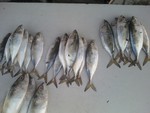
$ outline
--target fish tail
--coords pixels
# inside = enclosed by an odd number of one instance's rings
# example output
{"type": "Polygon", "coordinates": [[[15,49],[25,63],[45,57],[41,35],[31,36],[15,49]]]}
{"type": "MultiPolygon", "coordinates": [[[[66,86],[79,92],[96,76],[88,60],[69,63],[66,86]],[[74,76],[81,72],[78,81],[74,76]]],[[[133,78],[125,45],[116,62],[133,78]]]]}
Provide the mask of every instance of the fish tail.
{"type": "Polygon", "coordinates": [[[144,60],[143,63],[143,67],[149,60],[150,62],[150,57],[149,59],[148,55],[146,55],[144,60]]]}
{"type": "Polygon", "coordinates": [[[39,76],[38,75],[38,80],[43,79],[44,79],[45,83],[47,83],[47,73],[46,71],[43,75],[39,76]]]}
{"type": "Polygon", "coordinates": [[[142,68],[139,61],[136,62],[136,63],[139,69],[142,70],[142,68]]]}
{"type": "Polygon", "coordinates": [[[90,88],[91,88],[95,91],[96,91],[96,87],[94,85],[91,81],[89,81],[86,86],[84,92],[85,92],[90,88]]]}
{"type": "Polygon", "coordinates": [[[60,80],[59,84],[61,84],[65,82],[67,82],[67,78],[66,75],[62,75],[59,80],[60,80]]]}
{"type": "Polygon", "coordinates": [[[117,60],[120,56],[120,52],[118,52],[114,59],[117,60]]]}
{"type": "Polygon", "coordinates": [[[34,67],[33,69],[30,73],[31,75],[34,74],[38,77],[39,80],[40,76],[38,72],[34,67]]]}
{"type": "Polygon", "coordinates": [[[81,75],[78,75],[76,81],[78,81],[79,85],[82,85],[82,80],[81,75]]]}
{"type": "Polygon", "coordinates": [[[81,86],[80,85],[78,78],[74,80],[77,85],[77,86],[81,86]]]}
{"type": "Polygon", "coordinates": [[[132,61],[128,67],[135,66],[136,62],[137,61],[132,61]]]}
{"type": "Polygon", "coordinates": [[[124,55],[125,57],[124,53],[121,52],[120,56],[120,60],[124,62],[125,60],[125,59],[124,55]]]}
{"type": "Polygon", "coordinates": [[[113,64],[114,64],[118,67],[121,68],[121,67],[117,62],[115,59],[111,59],[107,66],[107,68],[111,66],[113,64]]]}
{"type": "Polygon", "coordinates": [[[56,77],[54,77],[46,84],[49,85],[53,83],[54,84],[56,88],[58,88],[57,81],[56,82],[56,77]]]}
{"type": "Polygon", "coordinates": [[[21,69],[20,69],[12,76],[15,77],[20,74],[21,74],[22,70],[21,72],[21,69]]]}

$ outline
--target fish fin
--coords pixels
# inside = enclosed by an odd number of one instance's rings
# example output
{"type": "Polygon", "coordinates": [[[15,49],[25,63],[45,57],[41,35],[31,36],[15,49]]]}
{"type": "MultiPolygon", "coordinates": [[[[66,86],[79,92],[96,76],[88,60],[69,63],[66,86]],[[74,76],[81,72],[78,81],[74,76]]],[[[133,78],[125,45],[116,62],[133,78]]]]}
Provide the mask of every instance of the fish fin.
{"type": "Polygon", "coordinates": [[[96,91],[96,87],[94,85],[91,81],[89,81],[86,86],[84,92],[85,92],[90,88],[91,88],[95,91],[96,91]]]}
{"type": "Polygon", "coordinates": [[[61,84],[65,82],[67,82],[67,78],[66,75],[62,75],[59,80],[60,80],[59,84],[61,84]]]}
{"type": "Polygon", "coordinates": [[[21,69],[20,69],[12,76],[15,77],[20,74],[21,74],[22,70],[21,72],[21,69]]]}
{"type": "Polygon", "coordinates": [[[132,61],[128,67],[135,66],[136,62],[137,61],[132,61]]]}
{"type": "Polygon", "coordinates": [[[32,76],[33,72],[38,78],[39,80],[40,76],[38,72],[34,67],[33,69],[30,73],[32,76]]]}
{"type": "Polygon", "coordinates": [[[107,66],[107,68],[111,66],[113,64],[114,64],[118,67],[121,68],[121,66],[117,63],[115,59],[111,59],[107,66]]]}
{"type": "Polygon", "coordinates": [[[118,52],[114,59],[117,60],[120,56],[120,52],[118,52]]]}
{"type": "Polygon", "coordinates": [[[67,82],[68,83],[71,85],[73,81],[74,83],[75,79],[75,76],[71,77],[73,78],[66,78],[68,79],[67,82]]]}
{"type": "Polygon", "coordinates": [[[38,80],[43,79],[44,79],[45,83],[47,83],[47,71],[46,73],[42,74],[44,75],[38,76],[38,80]]]}
{"type": "Polygon", "coordinates": [[[78,81],[79,85],[82,85],[82,80],[81,75],[77,75],[77,79],[76,80],[78,81]]]}
{"type": "Polygon", "coordinates": [[[53,78],[46,84],[49,85],[53,83],[54,84],[56,88],[58,88],[57,81],[56,82],[56,77],[53,78]]]}
{"type": "Polygon", "coordinates": [[[136,62],[136,63],[139,69],[142,70],[142,68],[139,61],[136,62]]]}
{"type": "Polygon", "coordinates": [[[143,62],[143,67],[149,60],[150,62],[150,58],[148,56],[147,54],[143,62]]]}
{"type": "Polygon", "coordinates": [[[78,87],[79,85],[80,87],[80,84],[78,80],[79,79],[76,79],[74,80],[78,87]]]}

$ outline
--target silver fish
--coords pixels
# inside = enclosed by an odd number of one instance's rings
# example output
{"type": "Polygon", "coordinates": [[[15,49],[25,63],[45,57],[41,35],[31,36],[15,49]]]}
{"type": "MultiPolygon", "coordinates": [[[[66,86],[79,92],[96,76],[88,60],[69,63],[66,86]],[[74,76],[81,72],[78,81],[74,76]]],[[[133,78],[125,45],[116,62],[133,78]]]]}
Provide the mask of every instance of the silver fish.
{"type": "Polygon", "coordinates": [[[84,46],[83,57],[84,55],[82,62],[78,71],[78,73],[75,81],[78,85],[82,85],[82,83],[81,74],[85,64],[86,51],[87,47],[87,40],[86,42],[85,38],[82,37],[82,39],[84,46]]]}
{"type": "Polygon", "coordinates": [[[31,48],[33,39],[32,35],[29,35],[29,37],[26,51],[25,55],[24,64],[23,64],[25,68],[25,71],[27,71],[29,64],[31,60],[31,55],[32,57],[31,52],[31,48]]]}
{"type": "Polygon", "coordinates": [[[26,74],[21,76],[14,82],[14,83],[11,87],[5,99],[4,104],[2,109],[2,113],[18,113],[20,109],[22,104],[27,91],[29,82],[29,78],[28,74],[26,74]]]}
{"type": "Polygon", "coordinates": [[[143,51],[144,51],[146,56],[145,57],[143,64],[143,67],[149,60],[150,62],[150,52],[149,54],[150,50],[150,43],[148,35],[146,30],[144,26],[142,25],[141,25],[143,29],[143,51]]]}
{"type": "Polygon", "coordinates": [[[55,45],[51,48],[49,50],[47,54],[46,63],[46,71],[41,77],[40,75],[39,79],[45,78],[44,79],[47,84],[47,74],[50,69],[53,65],[55,61],[56,57],[58,53],[60,41],[60,37],[56,38],[56,40],[55,45]]]}
{"type": "Polygon", "coordinates": [[[36,90],[30,102],[28,111],[26,112],[29,113],[46,113],[48,105],[48,90],[45,84],[43,82],[36,90]]]}
{"type": "Polygon", "coordinates": [[[58,74],[61,70],[62,69],[62,65],[59,59],[59,55],[58,54],[55,60],[53,68],[54,68],[53,74],[55,75],[52,77],[52,79],[46,84],[48,85],[52,83],[55,83],[53,84],[57,87],[56,88],[58,87],[57,83],[56,78],[58,74]]]}
{"type": "MultiPolygon", "coordinates": [[[[79,45],[77,54],[76,59],[73,65],[73,69],[74,75],[71,79],[70,81],[72,82],[77,79],[77,77],[79,73],[79,71],[83,62],[84,59],[85,61],[85,54],[84,56],[85,50],[84,42],[82,42],[86,40],[82,37],[79,37],[79,45]]],[[[79,83],[76,81],[75,81],[78,86],[79,86],[79,83]]]]}
{"type": "Polygon", "coordinates": [[[123,16],[122,15],[118,17],[117,22],[117,40],[119,45],[120,51],[120,58],[123,62],[125,59],[125,57],[124,52],[126,48],[127,44],[129,40],[129,29],[127,19],[123,16]]]}
{"type": "Polygon", "coordinates": [[[17,28],[12,35],[10,45],[10,50],[11,58],[11,62],[14,63],[14,60],[17,55],[21,45],[23,37],[24,31],[23,25],[18,26],[17,28]]]}
{"type": "Polygon", "coordinates": [[[42,33],[38,32],[35,36],[32,43],[31,53],[32,55],[31,60],[32,58],[31,62],[32,60],[33,66],[34,66],[32,71],[30,72],[32,73],[36,73],[36,77],[37,75],[39,79],[39,75],[36,69],[36,68],[42,57],[43,53],[44,42],[44,38],[42,33]]]}
{"type": "Polygon", "coordinates": [[[69,80],[71,76],[70,75],[71,70],[72,71],[74,63],[75,63],[76,58],[79,45],[79,38],[78,33],[75,29],[70,35],[67,41],[65,51],[65,56],[67,67],[67,69],[66,74],[67,72],[66,76],[68,80],[69,80]]]}
{"type": "Polygon", "coordinates": [[[96,43],[92,40],[88,46],[86,54],[86,68],[87,74],[89,78],[89,80],[86,86],[84,91],[86,91],[90,88],[92,88],[95,92],[96,90],[96,88],[93,83],[92,80],[98,64],[98,55],[99,57],[98,53],[98,49],[96,43]]]}
{"type": "Polygon", "coordinates": [[[26,48],[27,50],[28,39],[29,35],[27,30],[24,30],[24,33],[21,45],[18,53],[17,58],[20,68],[22,68],[23,63],[25,58],[26,48]]]}
{"type": "Polygon", "coordinates": [[[129,66],[137,64],[137,65],[141,71],[142,69],[142,68],[139,62],[139,58],[140,52],[143,46],[143,29],[140,22],[133,16],[130,22],[130,40],[133,53],[134,53],[135,59],[129,66]]]}
{"type": "Polygon", "coordinates": [[[120,66],[116,61],[114,57],[115,48],[114,35],[111,27],[107,20],[104,20],[104,24],[100,29],[100,37],[102,44],[104,48],[108,53],[110,55],[111,59],[107,66],[107,68],[113,64],[113,63],[120,68],[120,66]]]}
{"type": "Polygon", "coordinates": [[[32,99],[36,86],[36,84],[34,78],[29,77],[31,78],[29,78],[29,83],[28,87],[27,92],[24,99],[20,110],[19,113],[27,113],[28,107],[31,99],[32,99]]]}
{"type": "Polygon", "coordinates": [[[59,58],[63,68],[63,74],[60,79],[60,83],[63,83],[65,81],[66,77],[67,66],[65,56],[65,50],[67,41],[69,37],[67,33],[65,33],[63,37],[62,36],[61,41],[59,47],[59,53],[58,51],[59,58]]]}

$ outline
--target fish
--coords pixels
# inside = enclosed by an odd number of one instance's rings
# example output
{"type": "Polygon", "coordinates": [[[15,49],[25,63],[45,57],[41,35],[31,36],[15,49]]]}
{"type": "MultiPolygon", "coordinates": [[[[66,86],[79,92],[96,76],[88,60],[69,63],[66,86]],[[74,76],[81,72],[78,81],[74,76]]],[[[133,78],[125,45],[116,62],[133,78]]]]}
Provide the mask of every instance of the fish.
{"type": "Polygon", "coordinates": [[[52,48],[50,48],[47,54],[46,61],[46,72],[38,78],[40,79],[44,78],[44,79],[47,84],[47,73],[48,73],[50,69],[53,65],[57,56],[59,50],[60,38],[61,37],[57,37],[54,45],[52,48]]]}
{"type": "Polygon", "coordinates": [[[81,85],[82,85],[82,81],[81,76],[82,71],[85,65],[85,59],[86,55],[87,43],[86,39],[83,37],[82,36],[82,40],[84,45],[83,57],[84,55],[82,62],[78,71],[78,73],[75,81],[78,86],[81,85]]]}
{"type": "Polygon", "coordinates": [[[28,43],[29,34],[27,30],[24,30],[24,33],[21,45],[18,53],[17,58],[20,68],[22,68],[23,63],[25,58],[25,55],[28,43]]]}
{"type": "Polygon", "coordinates": [[[0,45],[0,62],[2,62],[4,55],[5,57],[4,53],[6,45],[7,42],[11,34],[12,33],[8,33],[3,39],[0,45]]]}
{"type": "MultiPolygon", "coordinates": [[[[76,59],[73,65],[73,69],[74,75],[70,80],[70,82],[71,82],[75,81],[77,79],[78,73],[83,62],[85,55],[84,56],[85,51],[84,53],[85,49],[85,46],[83,41],[84,41],[86,40],[82,37],[79,37],[79,45],[77,54],[76,59]]],[[[79,86],[79,83],[76,81],[76,84],[79,86]]]]}
{"type": "Polygon", "coordinates": [[[118,17],[117,22],[117,38],[120,50],[120,55],[119,55],[121,60],[124,62],[126,58],[124,54],[124,52],[127,46],[129,39],[129,30],[128,23],[127,19],[123,16],[122,15],[118,17]]]}
{"type": "Polygon", "coordinates": [[[109,67],[114,63],[117,67],[121,68],[119,64],[117,62],[114,56],[115,51],[115,47],[114,36],[111,26],[107,20],[104,20],[104,24],[100,29],[100,37],[102,44],[104,48],[108,53],[110,55],[111,59],[108,64],[107,67],[108,68],[109,67]]]}
{"type": "Polygon", "coordinates": [[[65,56],[67,67],[66,73],[67,81],[69,81],[71,77],[70,73],[72,72],[73,66],[75,62],[76,58],[79,45],[79,36],[77,30],[74,30],[69,36],[69,37],[66,44],[65,52],[65,56]]]}
{"type": "Polygon", "coordinates": [[[31,53],[31,49],[33,38],[33,37],[30,33],[27,46],[26,50],[25,57],[23,64],[24,69],[25,67],[25,72],[27,72],[28,67],[31,60],[32,54],[31,53]]]}
{"type": "Polygon", "coordinates": [[[58,54],[55,60],[53,68],[54,68],[53,74],[55,75],[52,77],[52,79],[46,84],[49,85],[52,83],[54,83],[55,87],[58,88],[58,87],[57,83],[56,78],[58,74],[61,70],[62,69],[62,65],[59,59],[59,55],[58,54]]]}
{"type": "Polygon", "coordinates": [[[140,22],[138,21],[136,17],[133,16],[131,19],[130,24],[130,41],[133,53],[135,57],[135,60],[128,66],[130,67],[132,65],[138,64],[137,65],[140,70],[142,70],[142,68],[139,62],[139,58],[140,52],[143,46],[143,29],[140,22]]]}
{"type": "Polygon", "coordinates": [[[13,61],[16,63],[14,63],[15,65],[18,61],[20,68],[14,76],[16,76],[22,73],[23,71],[23,66],[22,68],[25,57],[27,47],[28,43],[29,34],[27,30],[24,30],[24,33],[21,45],[16,58],[15,60],[17,61],[13,61]]]}
{"type": "Polygon", "coordinates": [[[29,75],[27,74],[25,74],[21,76],[14,82],[5,98],[4,103],[2,109],[2,113],[18,113],[21,107],[27,91],[29,82],[29,75]]]}
{"type": "Polygon", "coordinates": [[[63,37],[62,37],[60,42],[58,55],[63,68],[63,74],[60,78],[59,80],[60,80],[59,84],[63,83],[64,82],[65,82],[67,77],[66,76],[67,72],[66,74],[67,69],[67,65],[65,57],[65,50],[67,41],[69,37],[67,33],[65,33],[63,37]]]}
{"type": "Polygon", "coordinates": [[[143,25],[141,25],[143,30],[143,51],[144,51],[146,56],[145,57],[145,58],[143,62],[143,67],[149,60],[150,62],[150,52],[149,54],[150,48],[150,44],[149,37],[145,28],[143,25]]]}
{"type": "Polygon", "coordinates": [[[35,36],[32,43],[31,52],[31,61],[33,65],[33,68],[31,72],[29,73],[31,74],[35,73],[35,75],[39,78],[40,77],[36,69],[36,68],[39,63],[41,59],[43,54],[44,40],[43,34],[40,32],[38,32],[35,36]]]}
{"type": "Polygon", "coordinates": [[[22,104],[21,108],[18,113],[27,113],[27,112],[29,105],[30,102],[33,96],[36,86],[36,84],[34,78],[30,77],[29,78],[29,83],[27,91],[24,99],[22,104]]]}
{"type": "Polygon", "coordinates": [[[43,83],[41,84],[40,84],[38,88],[36,90],[30,102],[29,107],[27,111],[27,113],[46,113],[47,112],[48,104],[48,90],[45,84],[43,83]]]}
{"type": "Polygon", "coordinates": [[[99,57],[98,53],[98,49],[96,44],[94,40],[92,40],[89,44],[87,48],[86,55],[86,68],[87,74],[89,79],[84,91],[86,91],[90,88],[92,88],[95,92],[96,90],[96,88],[93,83],[92,80],[98,64],[98,57],[99,57]]]}
{"type": "Polygon", "coordinates": [[[12,65],[14,62],[14,60],[18,53],[23,39],[24,30],[23,25],[19,25],[12,35],[10,43],[10,47],[9,45],[10,48],[10,52],[12,65]]]}

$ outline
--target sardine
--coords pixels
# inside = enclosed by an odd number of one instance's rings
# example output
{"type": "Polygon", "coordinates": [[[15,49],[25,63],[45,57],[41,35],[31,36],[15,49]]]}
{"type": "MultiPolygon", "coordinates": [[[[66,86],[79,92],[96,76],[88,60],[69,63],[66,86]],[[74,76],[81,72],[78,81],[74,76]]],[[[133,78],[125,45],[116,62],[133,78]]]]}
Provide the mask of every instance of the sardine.
{"type": "Polygon", "coordinates": [[[29,35],[29,37],[26,51],[25,55],[24,64],[23,64],[25,68],[26,73],[28,68],[28,67],[31,60],[31,56],[32,56],[31,52],[31,48],[33,39],[32,35],[29,35]]]}
{"type": "Polygon", "coordinates": [[[19,113],[27,113],[27,112],[29,105],[30,102],[33,96],[36,86],[36,84],[34,78],[30,77],[29,79],[29,83],[28,87],[27,92],[24,99],[20,110],[19,113]]]}
{"type": "Polygon", "coordinates": [[[53,68],[54,68],[53,74],[55,75],[52,77],[52,79],[46,84],[49,85],[52,83],[55,83],[53,84],[57,87],[56,88],[58,87],[57,83],[56,78],[58,74],[61,70],[62,69],[62,65],[59,59],[59,55],[58,54],[55,60],[53,68]]]}
{"type": "Polygon", "coordinates": [[[45,78],[44,79],[47,84],[47,74],[50,69],[53,65],[54,63],[59,50],[60,38],[59,36],[57,39],[56,37],[56,41],[53,47],[49,49],[48,54],[47,52],[46,65],[46,71],[41,77],[40,75],[39,79],[45,78]]]}
{"type": "Polygon", "coordinates": [[[100,29],[100,38],[102,42],[102,44],[104,48],[108,53],[110,55],[111,59],[107,66],[107,68],[113,64],[113,63],[120,68],[120,66],[116,61],[114,57],[115,48],[114,35],[111,27],[107,20],[104,20],[104,24],[100,29]]]}
{"type": "Polygon", "coordinates": [[[120,55],[119,55],[121,60],[124,61],[125,61],[125,58],[127,60],[124,54],[124,52],[127,46],[127,44],[129,40],[129,29],[127,19],[123,16],[122,15],[118,17],[117,22],[117,38],[120,50],[120,55]]]}
{"type": "Polygon", "coordinates": [[[89,80],[86,86],[84,91],[86,91],[90,88],[92,88],[95,92],[96,90],[96,88],[93,83],[92,80],[98,64],[98,49],[96,44],[93,39],[88,46],[86,54],[86,69],[89,80]]]}
{"type": "Polygon", "coordinates": [[[142,68],[139,62],[139,58],[140,52],[143,46],[143,27],[142,27],[140,22],[133,16],[130,22],[130,41],[133,53],[134,53],[135,59],[129,66],[132,65],[138,64],[137,65],[141,71],[142,69],[142,68]]]}
{"type": "Polygon", "coordinates": [[[30,102],[28,111],[26,112],[29,113],[46,113],[48,105],[48,90],[45,84],[43,82],[36,90],[30,102]]]}
{"type": "Polygon", "coordinates": [[[70,73],[72,71],[74,63],[75,63],[76,58],[79,45],[79,38],[78,33],[75,29],[70,35],[67,41],[66,46],[65,52],[65,56],[67,67],[66,76],[68,80],[69,80],[71,76],[70,73]]]}
{"type": "Polygon", "coordinates": [[[10,48],[11,62],[14,63],[14,60],[17,55],[21,45],[23,37],[24,31],[23,25],[18,26],[17,28],[12,35],[10,43],[10,48]]]}
{"type": "Polygon", "coordinates": [[[31,52],[32,56],[31,59],[33,60],[31,60],[33,64],[33,66],[34,66],[32,71],[31,72],[31,73],[35,73],[38,78],[40,77],[36,69],[36,68],[42,57],[43,53],[44,42],[44,38],[42,33],[38,32],[35,36],[32,43],[31,52]]]}
{"type": "Polygon", "coordinates": [[[2,109],[2,113],[18,113],[21,107],[25,96],[27,91],[29,82],[29,78],[28,74],[26,74],[21,76],[14,82],[14,83],[11,87],[5,99],[4,104],[2,109]]]}
{"type": "Polygon", "coordinates": [[[145,57],[143,64],[143,67],[149,60],[150,62],[150,52],[149,54],[150,50],[150,43],[148,35],[146,30],[144,26],[142,25],[141,25],[143,29],[143,51],[144,51],[146,56],[145,57]]]}
{"type": "Polygon", "coordinates": [[[66,76],[67,72],[66,74],[67,69],[67,65],[65,57],[65,50],[67,41],[69,37],[67,33],[65,33],[63,37],[62,36],[59,48],[59,53],[58,51],[59,58],[63,68],[63,74],[60,78],[60,83],[64,83],[62,82],[66,81],[66,76]]]}

